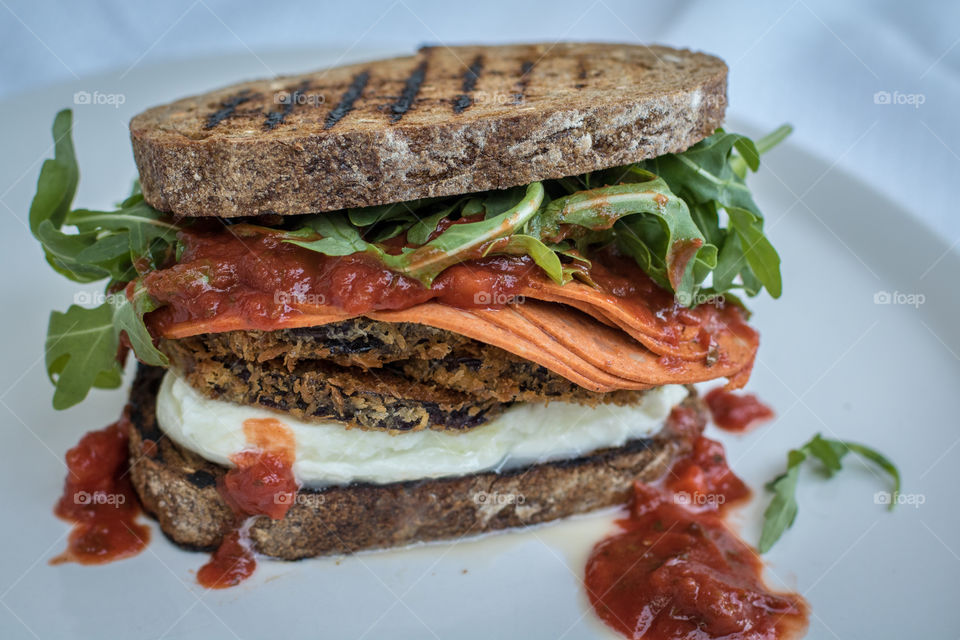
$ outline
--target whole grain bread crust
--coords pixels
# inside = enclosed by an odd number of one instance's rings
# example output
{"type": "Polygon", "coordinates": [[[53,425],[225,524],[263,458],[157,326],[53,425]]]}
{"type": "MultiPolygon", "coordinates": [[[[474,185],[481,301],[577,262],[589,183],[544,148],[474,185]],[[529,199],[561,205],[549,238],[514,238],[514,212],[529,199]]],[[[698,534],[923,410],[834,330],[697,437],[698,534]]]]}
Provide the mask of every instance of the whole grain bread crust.
{"type": "Polygon", "coordinates": [[[415,55],[333,68],[307,74],[238,84],[146,110],[129,123],[134,153],[146,202],[157,208],[177,215],[231,217],[269,213],[300,214],[504,188],[622,165],[685,149],[714,131],[722,122],[726,104],[726,65],[715,56],[660,46],[582,43],[548,43],[500,46],[426,47],[415,55]]]}
{"type": "MultiPolygon", "coordinates": [[[[534,525],[628,501],[634,480],[649,481],[661,476],[675,458],[689,450],[694,433],[688,430],[681,434],[666,429],[653,438],[632,441],[620,448],[596,451],[575,459],[539,464],[512,471],[379,485],[363,483],[330,487],[320,490],[302,489],[286,516],[279,521],[260,516],[249,530],[252,543],[259,553],[290,560],[320,555],[345,554],[367,549],[403,546],[418,542],[459,538],[507,528],[534,525]]],[[[130,393],[130,429],[131,478],[146,511],[158,519],[162,531],[175,543],[191,549],[214,549],[235,524],[233,515],[215,488],[226,470],[175,444],[160,431],[155,418],[155,397],[164,370],[142,365],[130,393]]],[[[693,396],[685,402],[697,411],[701,430],[705,421],[701,402],[693,396]]]]}

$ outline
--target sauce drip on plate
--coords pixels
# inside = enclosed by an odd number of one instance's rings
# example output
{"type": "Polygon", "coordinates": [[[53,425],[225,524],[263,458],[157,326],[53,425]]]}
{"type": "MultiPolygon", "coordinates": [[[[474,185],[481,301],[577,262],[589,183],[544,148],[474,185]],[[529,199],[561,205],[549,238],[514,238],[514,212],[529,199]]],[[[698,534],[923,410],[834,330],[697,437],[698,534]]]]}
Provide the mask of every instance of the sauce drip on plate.
{"type": "Polygon", "coordinates": [[[218,491],[236,516],[235,528],[227,534],[209,561],[198,571],[197,580],[203,587],[218,589],[235,586],[253,574],[256,563],[244,523],[247,518],[264,515],[274,519],[282,519],[293,504],[299,486],[292,471],[295,458],[295,441],[292,433],[280,420],[270,419],[249,419],[244,422],[244,431],[249,447],[230,458],[236,466],[230,469],[218,483],[218,491]]]}
{"type": "Polygon", "coordinates": [[[740,394],[720,388],[715,388],[707,393],[704,398],[710,410],[714,423],[719,427],[727,431],[742,432],[774,417],[774,413],[772,409],[761,401],[753,394],[740,394]]]}
{"type": "Polygon", "coordinates": [[[51,560],[51,564],[74,562],[82,564],[101,564],[136,555],[145,548],[150,538],[150,529],[137,521],[141,508],[129,478],[128,465],[128,422],[125,414],[120,420],[100,430],[88,432],[65,456],[68,472],[63,492],[54,509],[55,515],[73,524],[66,551],[51,560]]]}
{"type": "Polygon", "coordinates": [[[772,592],[762,581],[763,564],[757,553],[729,530],[723,522],[722,513],[727,506],[749,495],[749,490],[728,468],[721,444],[699,436],[689,457],[678,462],[661,487],[636,483],[628,517],[619,521],[621,531],[595,545],[586,566],[586,585],[589,598],[597,614],[608,625],[630,639],[663,640],[678,638],[752,640],[799,637],[807,627],[808,606],[800,595],[772,592]]]}

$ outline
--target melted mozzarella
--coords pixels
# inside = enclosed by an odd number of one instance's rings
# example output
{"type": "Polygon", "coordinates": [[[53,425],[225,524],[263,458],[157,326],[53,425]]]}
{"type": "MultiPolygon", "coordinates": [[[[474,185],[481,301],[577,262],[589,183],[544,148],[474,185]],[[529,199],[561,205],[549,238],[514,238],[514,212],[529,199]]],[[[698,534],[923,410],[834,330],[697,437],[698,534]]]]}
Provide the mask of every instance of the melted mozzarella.
{"type": "Polygon", "coordinates": [[[231,467],[231,456],[247,447],[243,429],[244,421],[251,418],[278,418],[290,428],[296,440],[295,476],[305,485],[318,486],[356,482],[382,483],[460,475],[523,466],[533,463],[576,457],[601,448],[623,446],[628,440],[650,436],[658,431],[674,406],[689,394],[683,385],[666,385],[647,392],[639,404],[632,406],[601,405],[590,407],[560,402],[515,405],[485,425],[459,433],[426,430],[394,435],[382,432],[348,429],[338,423],[312,423],[267,410],[206,398],[171,370],[165,375],[157,399],[157,416],[160,427],[176,443],[213,462],[231,467]]]}

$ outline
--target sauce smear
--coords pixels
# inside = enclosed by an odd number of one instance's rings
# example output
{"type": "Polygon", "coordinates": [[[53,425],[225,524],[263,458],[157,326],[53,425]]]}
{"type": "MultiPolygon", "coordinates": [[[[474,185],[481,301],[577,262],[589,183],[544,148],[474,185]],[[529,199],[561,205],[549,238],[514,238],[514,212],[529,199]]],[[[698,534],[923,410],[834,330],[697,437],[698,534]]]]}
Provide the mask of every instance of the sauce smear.
{"type": "Polygon", "coordinates": [[[88,432],[66,455],[68,471],[63,493],[54,510],[55,515],[73,524],[66,551],[51,560],[51,564],[74,562],[82,564],[102,564],[136,555],[146,547],[150,537],[150,528],[137,522],[141,509],[128,474],[128,423],[125,417],[101,430],[88,432]]]}
{"type": "Polygon", "coordinates": [[[719,388],[715,388],[706,394],[705,399],[715,424],[726,431],[743,432],[760,423],[769,420],[775,416],[772,409],[763,403],[753,394],[739,394],[719,388]]]}
{"type": "Polygon", "coordinates": [[[235,529],[227,534],[209,561],[197,573],[198,582],[206,588],[217,589],[235,586],[253,574],[256,564],[244,523],[247,518],[264,515],[276,520],[284,517],[293,503],[299,487],[292,470],[295,459],[295,440],[291,431],[280,420],[269,419],[249,419],[244,422],[244,431],[249,448],[230,457],[236,466],[228,471],[216,486],[221,496],[236,516],[235,529]]]}
{"type": "Polygon", "coordinates": [[[724,507],[749,495],[749,489],[728,469],[721,444],[700,436],[690,457],[678,462],[664,487],[636,483],[629,517],[619,521],[622,531],[600,542],[592,552],[586,567],[586,586],[592,606],[604,622],[628,638],[655,640],[682,638],[740,640],[799,638],[807,627],[808,607],[801,595],[771,592],[762,581],[763,563],[754,550],[726,528],[721,515],[724,507]]]}
{"type": "Polygon", "coordinates": [[[246,539],[240,534],[240,530],[234,530],[227,535],[213,554],[210,560],[197,572],[197,580],[202,586],[212,589],[228,588],[238,584],[252,575],[256,567],[256,561],[246,539]]]}

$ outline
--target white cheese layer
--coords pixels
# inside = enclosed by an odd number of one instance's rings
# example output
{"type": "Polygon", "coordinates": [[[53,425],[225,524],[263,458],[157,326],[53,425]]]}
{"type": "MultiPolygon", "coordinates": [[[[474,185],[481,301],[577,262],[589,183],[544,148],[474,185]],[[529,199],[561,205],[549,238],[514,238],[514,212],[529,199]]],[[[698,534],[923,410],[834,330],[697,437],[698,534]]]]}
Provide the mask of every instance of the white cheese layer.
{"type": "Polygon", "coordinates": [[[392,435],[382,432],[347,429],[336,423],[311,423],[263,409],[205,398],[174,372],[167,371],[157,397],[157,419],[162,430],[176,443],[215,463],[231,467],[230,457],[247,447],[242,424],[250,418],[279,418],[293,433],[296,443],[295,475],[300,482],[311,487],[356,482],[384,483],[478,473],[579,456],[601,448],[622,446],[629,440],[654,434],[660,429],[672,408],[686,398],[688,390],[680,385],[668,385],[650,390],[636,406],[599,405],[593,408],[559,401],[544,405],[524,404],[513,406],[489,423],[459,434],[428,430],[392,435]]]}

